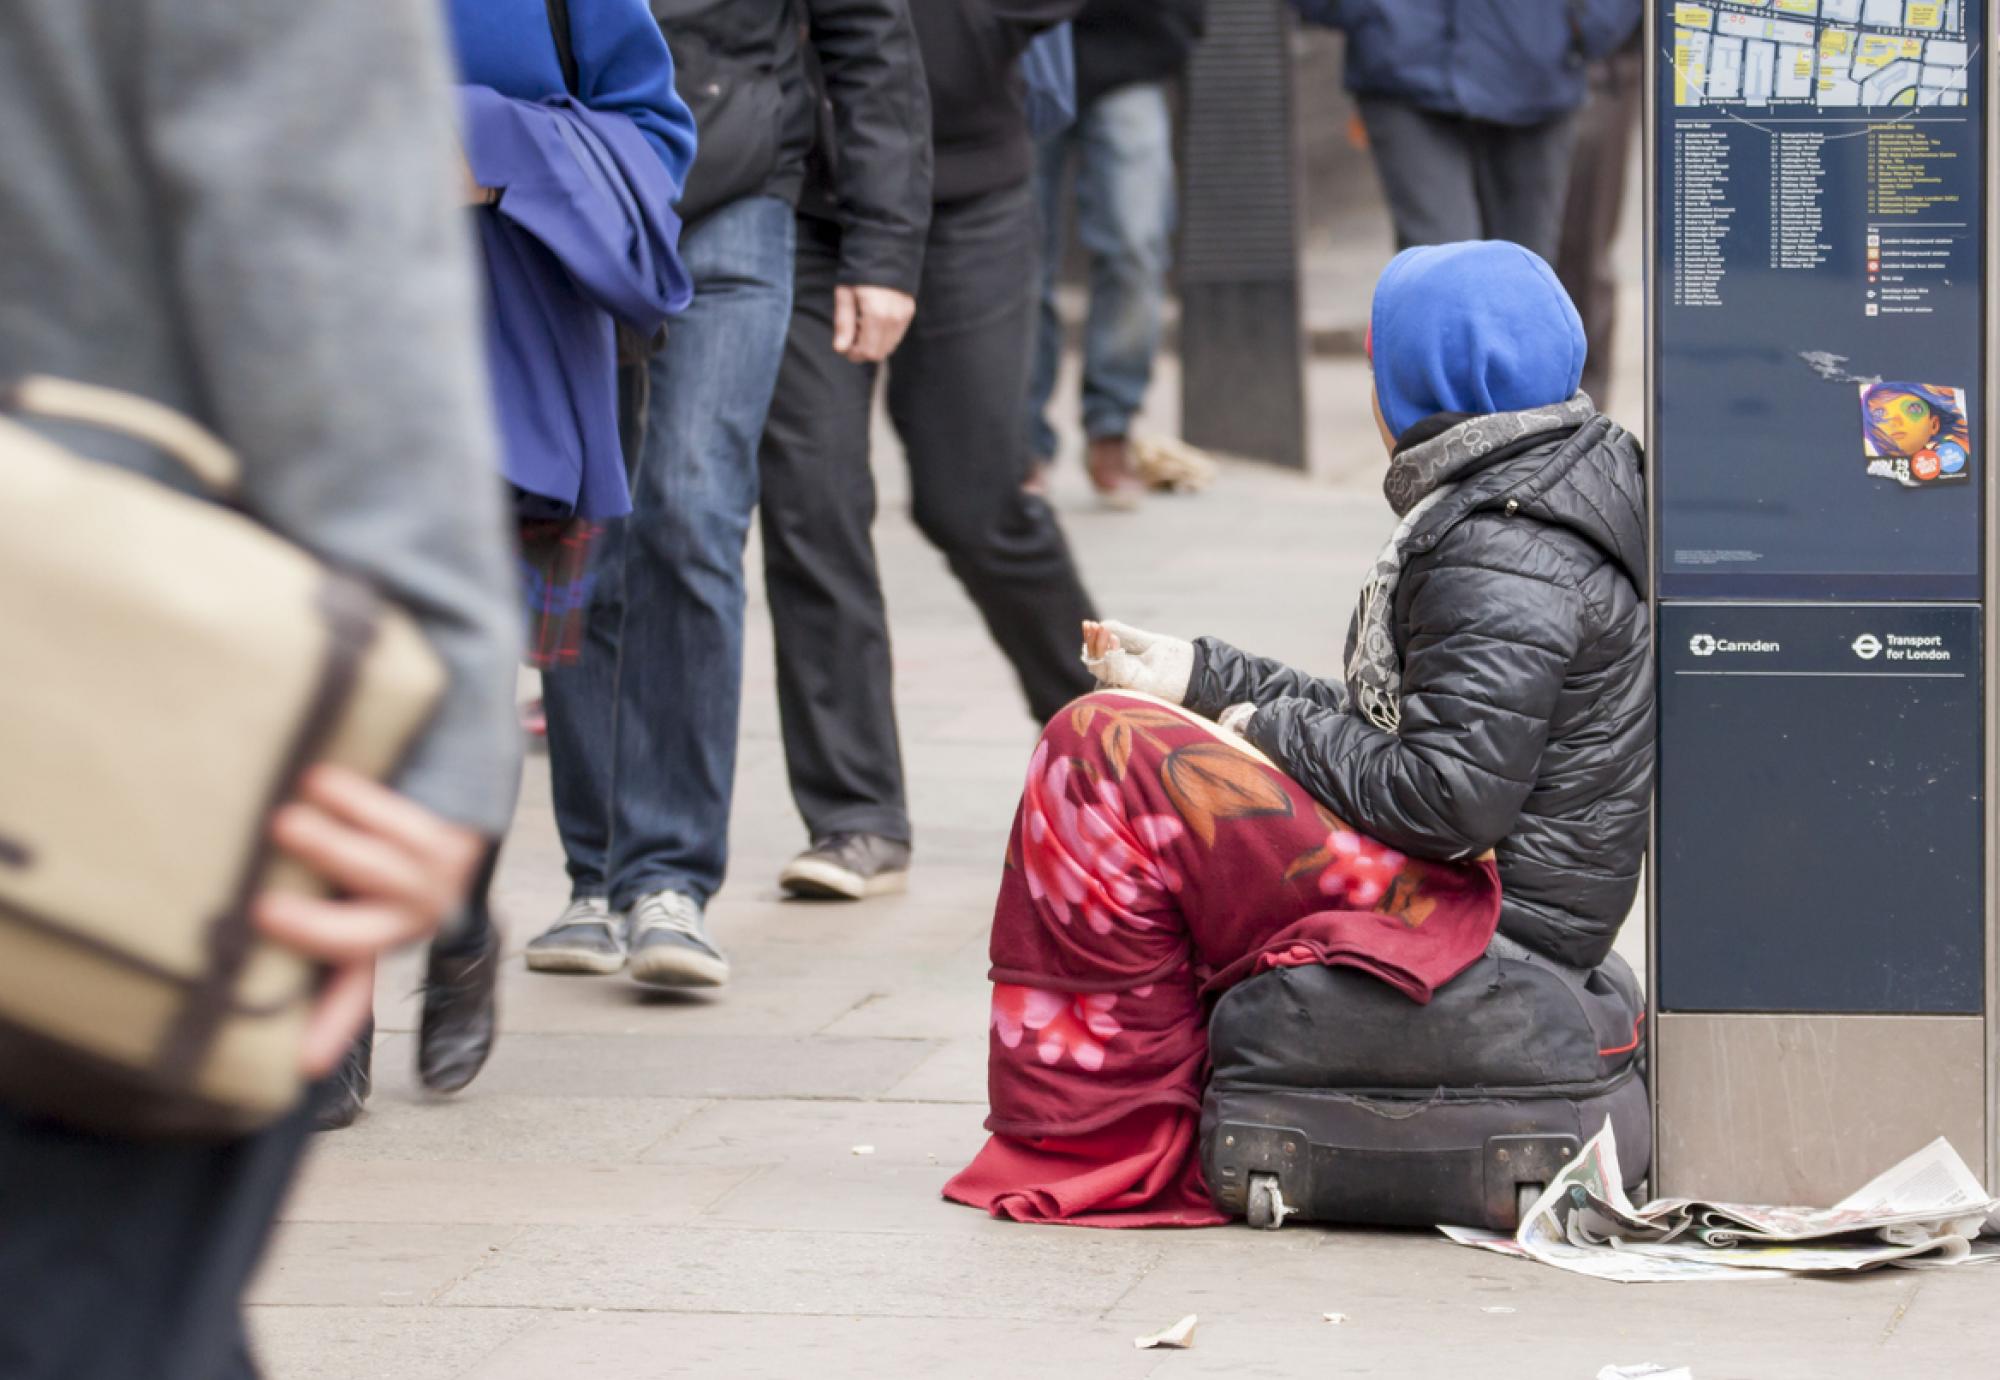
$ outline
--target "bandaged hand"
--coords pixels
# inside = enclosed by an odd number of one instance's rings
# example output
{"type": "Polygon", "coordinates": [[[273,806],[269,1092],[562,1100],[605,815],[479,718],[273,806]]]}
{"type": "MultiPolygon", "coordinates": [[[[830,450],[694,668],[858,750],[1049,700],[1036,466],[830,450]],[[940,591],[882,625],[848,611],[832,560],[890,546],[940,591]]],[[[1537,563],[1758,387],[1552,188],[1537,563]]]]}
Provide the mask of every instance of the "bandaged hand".
{"type": "Polygon", "coordinates": [[[1153,695],[1176,704],[1185,704],[1195,659],[1193,642],[1144,631],[1118,622],[1084,623],[1083,662],[1105,689],[1127,689],[1153,695]]]}
{"type": "Polygon", "coordinates": [[[1260,707],[1255,704],[1246,702],[1233,705],[1224,710],[1217,720],[1219,727],[1232,734],[1241,737],[1246,736],[1248,726],[1260,707]]]}

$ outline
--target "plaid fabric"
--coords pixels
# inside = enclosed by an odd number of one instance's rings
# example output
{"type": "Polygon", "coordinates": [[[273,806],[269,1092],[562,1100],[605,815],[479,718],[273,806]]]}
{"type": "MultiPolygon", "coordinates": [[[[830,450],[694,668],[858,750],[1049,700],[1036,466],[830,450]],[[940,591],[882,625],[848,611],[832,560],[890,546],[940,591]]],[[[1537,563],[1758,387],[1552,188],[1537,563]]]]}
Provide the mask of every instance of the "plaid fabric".
{"type": "Polygon", "coordinates": [[[590,556],[596,539],[602,531],[602,524],[578,519],[524,520],[519,523],[521,576],[527,616],[526,661],[539,671],[577,665],[581,658],[587,612],[595,583],[590,556]]]}

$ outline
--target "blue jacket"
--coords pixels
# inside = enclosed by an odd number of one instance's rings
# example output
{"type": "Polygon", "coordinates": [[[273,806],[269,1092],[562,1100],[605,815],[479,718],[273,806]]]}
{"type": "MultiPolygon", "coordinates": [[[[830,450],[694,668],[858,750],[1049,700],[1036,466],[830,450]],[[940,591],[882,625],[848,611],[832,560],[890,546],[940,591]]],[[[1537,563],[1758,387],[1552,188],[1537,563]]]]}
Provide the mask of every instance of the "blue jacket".
{"type": "MultiPolygon", "coordinates": [[[[571,0],[568,9],[578,76],[577,98],[592,110],[627,116],[655,148],[677,187],[684,186],[696,153],[695,120],[675,89],[673,63],[660,28],[643,0],[571,0]]],[[[546,0],[449,0],[450,28],[462,79],[517,99],[540,100],[567,95],[558,52],[550,32],[546,0]]]]}
{"type": "Polygon", "coordinates": [[[475,213],[487,274],[487,352],[503,449],[503,469],[522,517],[602,520],[625,515],[631,506],[618,427],[614,320],[648,335],[691,299],[691,282],[676,252],[681,225],[674,210],[695,155],[695,123],[675,88],[672,55],[644,0],[568,0],[578,95],[569,95],[545,0],[452,0],[448,10],[460,69],[461,139],[477,182],[501,190],[498,205],[475,213]]]}
{"type": "Polygon", "coordinates": [[[633,122],[562,96],[536,103],[504,97],[485,85],[460,86],[461,131],[468,162],[480,185],[503,189],[498,205],[476,214],[488,280],[487,342],[506,478],[518,491],[517,508],[524,517],[608,519],[629,513],[630,502],[619,428],[614,320],[649,336],[692,299],[692,282],[676,252],[681,224],[670,206],[681,190],[633,122]]]}
{"type": "Polygon", "coordinates": [[[1306,20],[1343,29],[1347,37],[1346,86],[1354,94],[1399,99],[1436,113],[1514,126],[1533,125],[1577,109],[1586,97],[1585,60],[1609,54],[1631,36],[1642,16],[1641,0],[1291,0],[1306,20]]]}

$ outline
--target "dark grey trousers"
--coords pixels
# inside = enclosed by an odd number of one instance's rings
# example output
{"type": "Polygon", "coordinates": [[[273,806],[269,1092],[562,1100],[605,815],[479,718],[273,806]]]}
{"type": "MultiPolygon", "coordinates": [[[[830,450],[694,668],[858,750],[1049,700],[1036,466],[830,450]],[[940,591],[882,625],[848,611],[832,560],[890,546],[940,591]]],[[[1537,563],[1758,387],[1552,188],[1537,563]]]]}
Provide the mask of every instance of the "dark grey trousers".
{"type": "Polygon", "coordinates": [[[1601,410],[1608,410],[1619,283],[1611,255],[1618,237],[1632,152],[1642,107],[1645,55],[1636,43],[1592,65],[1589,102],[1579,117],[1558,256],[1553,265],[1579,311],[1589,343],[1582,386],[1601,410]]]}
{"type": "Polygon", "coordinates": [[[0,1367],[5,1380],[255,1380],[241,1320],[241,1296],[263,1250],[309,1131],[309,1107],[271,1129],[228,1145],[138,1142],[73,1133],[0,1110],[0,1367]]]}
{"type": "MultiPolygon", "coordinates": [[[[1033,715],[1044,720],[1093,684],[1078,660],[1079,622],[1095,616],[1053,512],[1042,499],[1021,493],[1027,463],[1020,428],[1033,319],[1039,225],[1031,188],[1026,184],[935,207],[912,329],[888,365],[887,406],[907,456],[914,521],[944,556],[1019,678],[1033,715]]],[[[877,501],[869,463],[869,417],[876,370],[840,359],[830,346],[838,232],[824,220],[800,218],[792,327],[760,454],[761,515],[783,734],[794,798],[813,838],[850,831],[910,839],[893,701],[889,634],[871,534],[877,501]]]]}
{"type": "Polygon", "coordinates": [[[1533,126],[1517,127],[1435,114],[1395,99],[1364,95],[1358,104],[1395,227],[1398,249],[1476,239],[1502,239],[1522,244],[1553,264],[1557,253],[1575,121],[1572,113],[1533,126]]]}

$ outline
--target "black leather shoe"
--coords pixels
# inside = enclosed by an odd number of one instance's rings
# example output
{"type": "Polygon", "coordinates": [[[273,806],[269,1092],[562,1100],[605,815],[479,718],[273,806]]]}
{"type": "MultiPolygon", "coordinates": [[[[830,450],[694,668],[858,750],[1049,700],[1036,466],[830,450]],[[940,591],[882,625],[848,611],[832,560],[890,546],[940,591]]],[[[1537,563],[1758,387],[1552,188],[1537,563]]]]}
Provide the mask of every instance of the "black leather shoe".
{"type": "Polygon", "coordinates": [[[314,1117],[314,1131],[327,1131],[347,1128],[359,1118],[372,1088],[372,1048],[374,1024],[372,1016],[336,1070],[315,1089],[319,1104],[314,1117]]]}
{"type": "Polygon", "coordinates": [[[434,946],[429,953],[417,1053],[419,1081],[430,1091],[444,1093],[458,1092],[471,1083],[486,1063],[496,1037],[496,991],[501,949],[500,932],[490,923],[483,928],[483,942],[466,949],[441,949],[434,946]]]}

